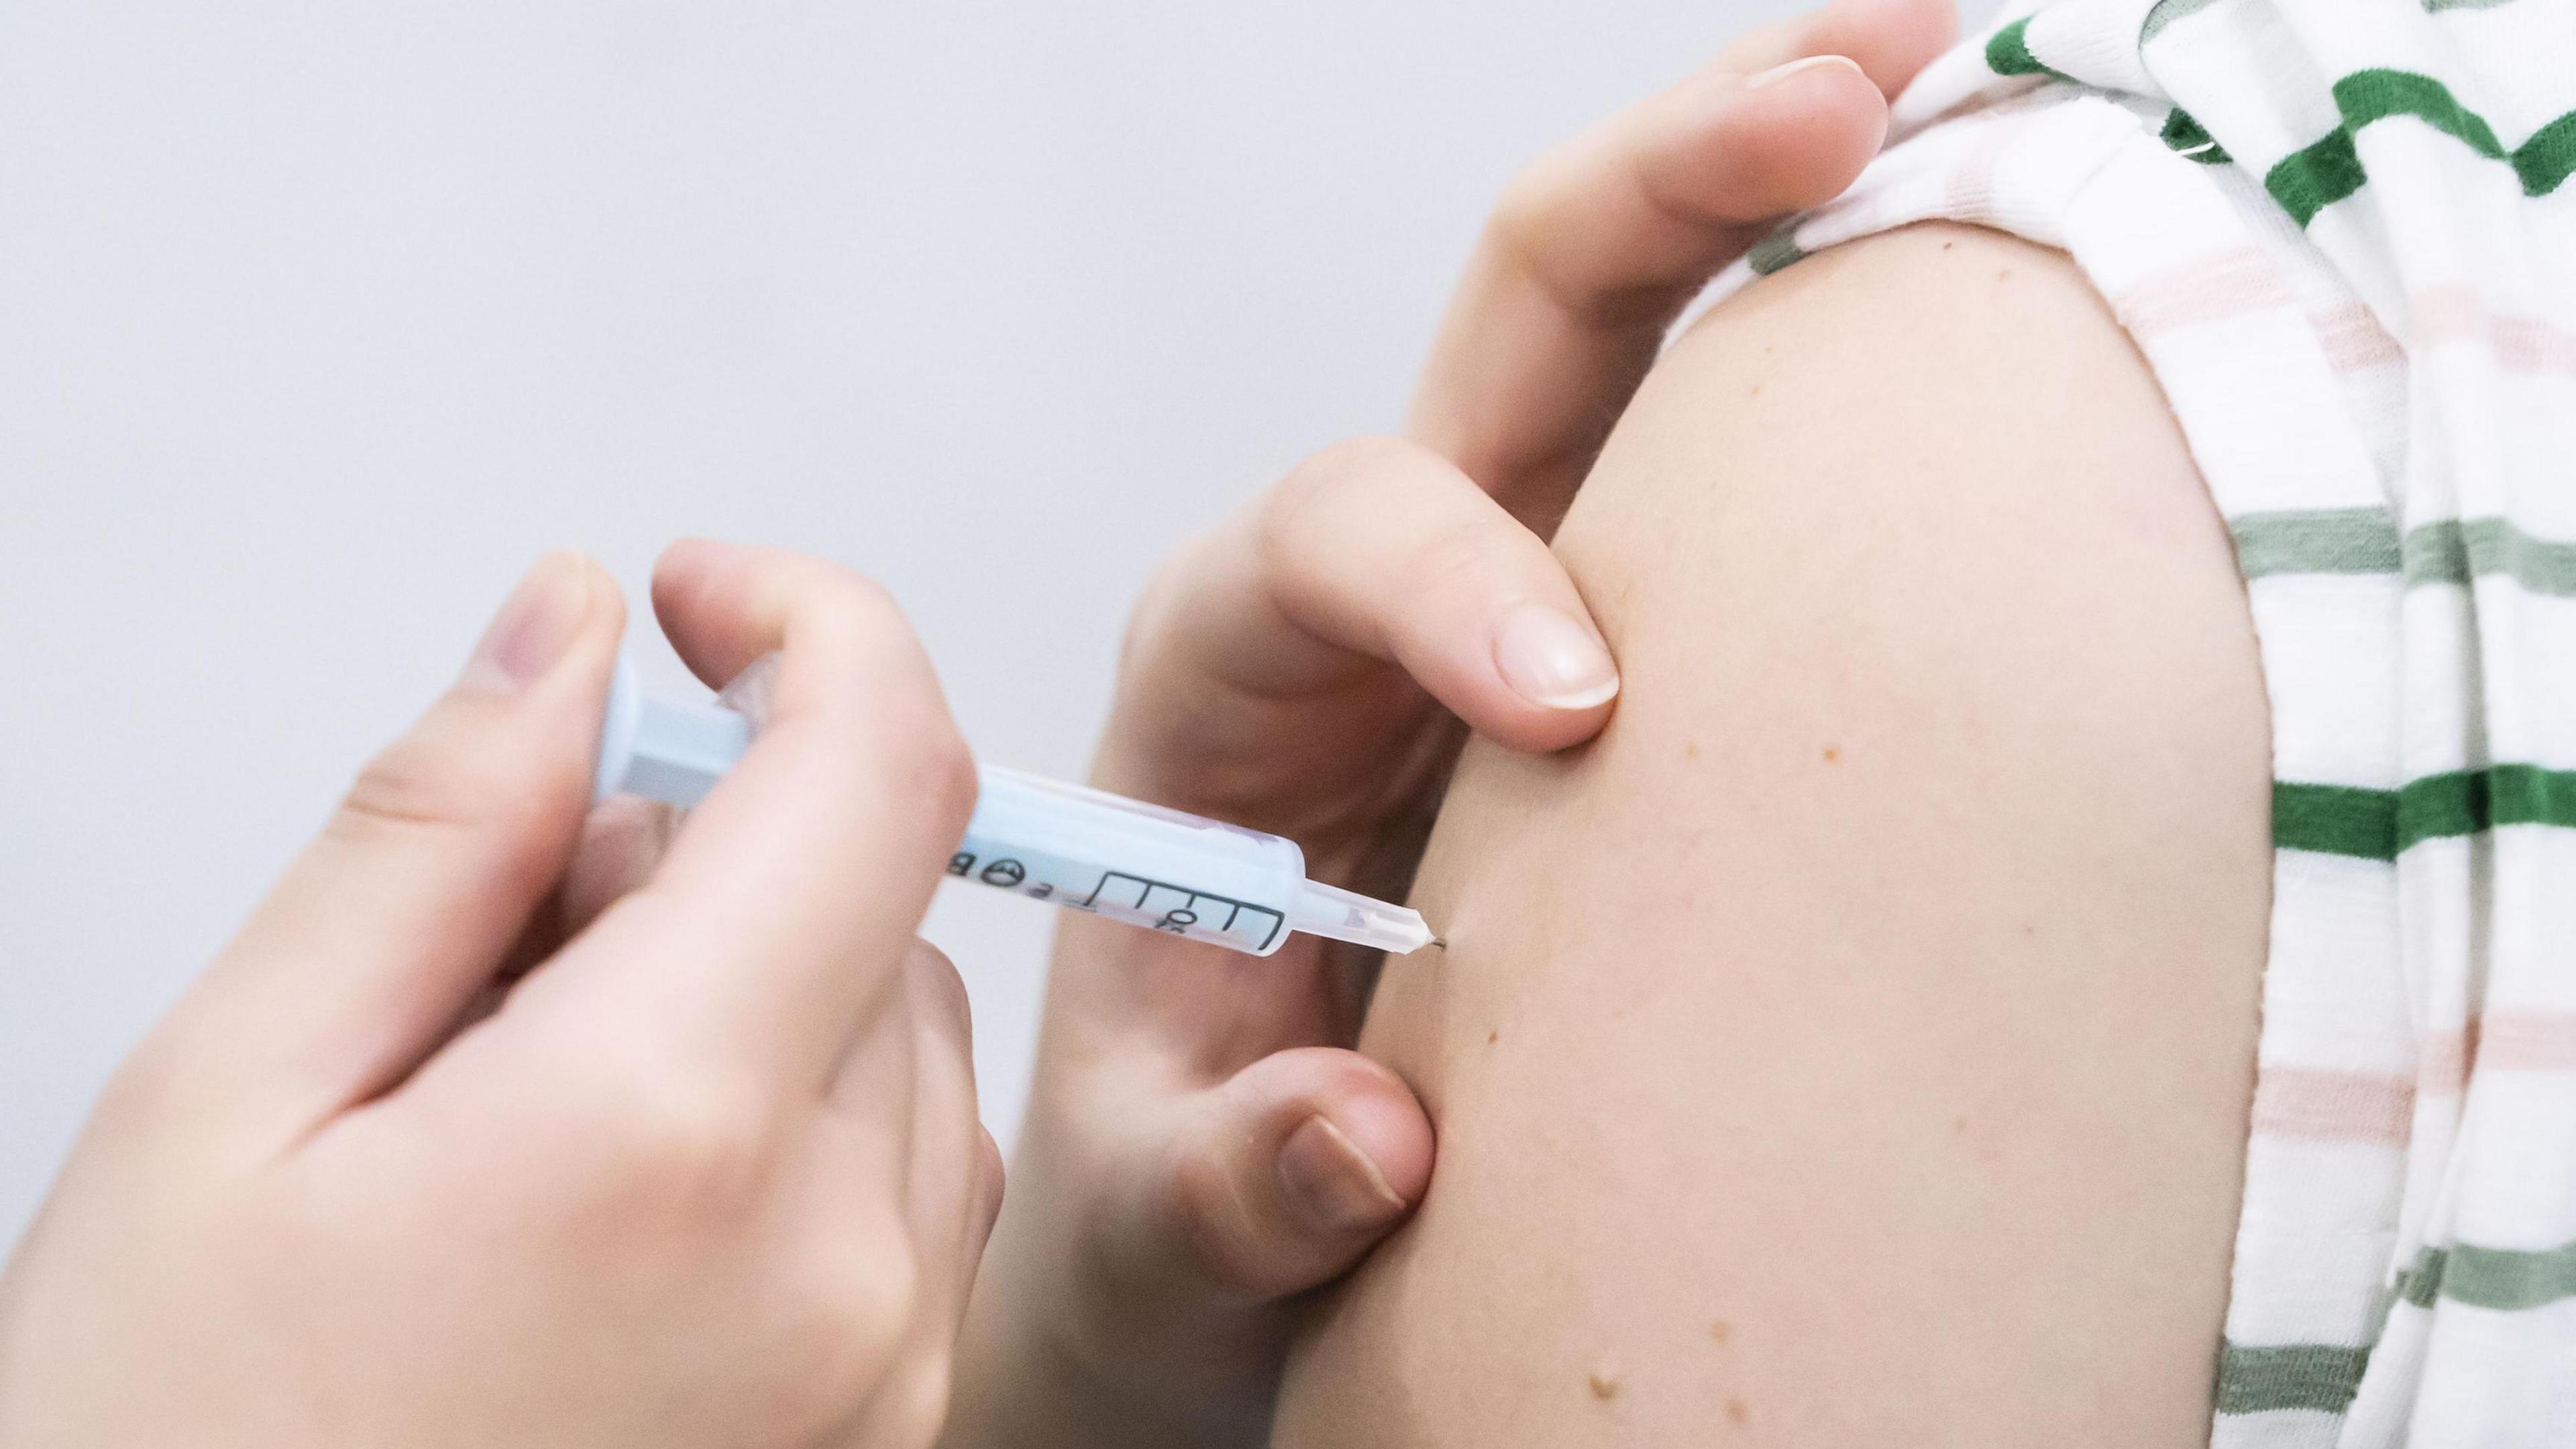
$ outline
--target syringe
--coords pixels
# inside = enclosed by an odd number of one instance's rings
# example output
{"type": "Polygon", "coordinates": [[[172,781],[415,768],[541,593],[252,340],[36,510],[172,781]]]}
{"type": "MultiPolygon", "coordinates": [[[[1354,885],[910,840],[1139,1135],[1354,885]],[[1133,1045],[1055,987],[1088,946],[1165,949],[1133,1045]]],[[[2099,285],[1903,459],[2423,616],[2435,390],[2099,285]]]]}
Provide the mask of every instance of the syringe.
{"type": "MultiPolygon", "coordinates": [[[[1433,942],[1433,935],[1418,912],[1307,879],[1301,847],[1289,839],[988,765],[979,767],[980,796],[964,837],[948,862],[947,874],[1050,903],[1256,955],[1271,955],[1295,931],[1403,954],[1433,942]]],[[[721,706],[689,705],[645,698],[630,665],[620,661],[606,712],[594,798],[628,792],[685,808],[696,804],[748,747],[754,729],[745,714],[721,706]]]]}

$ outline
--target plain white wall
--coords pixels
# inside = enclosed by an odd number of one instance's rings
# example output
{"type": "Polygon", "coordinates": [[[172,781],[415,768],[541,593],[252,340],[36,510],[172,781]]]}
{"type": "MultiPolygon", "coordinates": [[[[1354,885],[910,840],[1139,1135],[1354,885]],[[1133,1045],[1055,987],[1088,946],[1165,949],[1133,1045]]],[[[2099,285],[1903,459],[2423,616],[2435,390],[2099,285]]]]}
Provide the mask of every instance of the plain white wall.
{"type": "MultiPolygon", "coordinates": [[[[1304,454],[1341,435],[1391,428],[1451,275],[1497,186],[1541,145],[1678,76],[1776,0],[1338,0],[1228,5],[471,3],[13,3],[0,13],[0,945],[0,1246],[31,1212],[104,1074],[235,924],[361,762],[445,681],[513,576],[547,546],[591,549],[639,596],[658,545],[689,531],[805,548],[874,573],[907,604],[979,755],[1077,777],[1103,712],[1121,619],[1155,559],[1304,454]]],[[[971,983],[987,1118],[1006,1139],[1019,1118],[1051,912],[964,886],[945,895],[928,926],[971,983]]],[[[637,635],[650,679],[683,678],[659,639],[637,635]]]]}

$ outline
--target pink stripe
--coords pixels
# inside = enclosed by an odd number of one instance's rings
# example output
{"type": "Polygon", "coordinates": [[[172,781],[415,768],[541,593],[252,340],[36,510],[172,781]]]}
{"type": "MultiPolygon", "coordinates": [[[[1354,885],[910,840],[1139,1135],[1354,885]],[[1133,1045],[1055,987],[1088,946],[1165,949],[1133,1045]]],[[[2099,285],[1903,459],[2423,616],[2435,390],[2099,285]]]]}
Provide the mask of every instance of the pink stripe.
{"type": "MultiPolygon", "coordinates": [[[[2141,343],[2165,332],[2296,305],[2294,297],[2270,260],[2254,248],[2239,248],[2152,273],[2114,302],[2115,315],[2141,343]]],[[[2404,361],[2404,352],[2364,305],[2351,303],[2308,314],[2306,319],[2330,367],[2339,373],[2404,361]]]]}
{"type": "Polygon", "coordinates": [[[2474,290],[2457,284],[2424,289],[2411,299],[2412,325],[2417,348],[2467,343],[2487,346],[2502,369],[2519,373],[2576,373],[2576,336],[2542,319],[2491,313],[2474,290]]]}
{"type": "Polygon", "coordinates": [[[2429,1096],[2451,1095],[2463,1090],[2471,1067],[2480,1053],[2482,1023],[2472,1018],[2463,1028],[2428,1033],[2419,1049],[2418,1090],[2429,1096]]]}
{"type": "Polygon", "coordinates": [[[2291,305],[2292,299],[2276,270],[2258,251],[2243,247],[2151,273],[2113,302],[2115,315],[2140,342],[2167,331],[2291,305]]]}
{"type": "MultiPolygon", "coordinates": [[[[2294,303],[2288,289],[2268,260],[2252,248],[2244,248],[2206,257],[2149,275],[2113,302],[2116,316],[2142,343],[2167,331],[2232,319],[2294,303]]],[[[2413,300],[2411,320],[2419,348],[2468,343],[2486,346],[2508,372],[2576,374],[2576,335],[2538,318],[2488,313],[2471,288],[2447,286],[2428,289],[2413,300]]],[[[2308,315],[2307,319],[2332,369],[2347,372],[2403,361],[2405,351],[2362,304],[2348,303],[2308,315]]]]}
{"type": "Polygon", "coordinates": [[[2252,1111],[2252,1130],[2257,1134],[2334,1141],[2363,1142],[2402,1147],[2410,1138],[2414,1084],[2397,1074],[2327,1069],[2265,1066],[2259,1074],[2252,1111]]]}
{"type": "Polygon", "coordinates": [[[2495,1012],[2471,1021],[2464,1028],[2428,1034],[2421,1049],[2418,1082],[2428,1096],[2461,1092],[2472,1071],[2576,1072],[2576,1014],[2547,1012],[2495,1012]]]}
{"type": "Polygon", "coordinates": [[[2311,313],[2308,320],[2333,370],[2347,372],[2403,362],[2405,354],[2398,341],[2385,330],[2366,306],[2350,302],[2321,312],[2311,313]]]}
{"type": "Polygon", "coordinates": [[[1967,220],[1992,221],[1999,212],[1995,202],[1995,170],[2001,154],[2028,129],[2029,117],[2020,111],[2002,112],[1999,107],[1996,118],[1985,123],[1967,145],[1945,181],[1946,214],[1967,220]]]}
{"type": "Polygon", "coordinates": [[[2576,1014],[2530,1012],[2522,1013],[2490,1013],[2485,1020],[2476,1066],[2480,1070],[2540,1071],[2576,1071],[2576,1014]]]}

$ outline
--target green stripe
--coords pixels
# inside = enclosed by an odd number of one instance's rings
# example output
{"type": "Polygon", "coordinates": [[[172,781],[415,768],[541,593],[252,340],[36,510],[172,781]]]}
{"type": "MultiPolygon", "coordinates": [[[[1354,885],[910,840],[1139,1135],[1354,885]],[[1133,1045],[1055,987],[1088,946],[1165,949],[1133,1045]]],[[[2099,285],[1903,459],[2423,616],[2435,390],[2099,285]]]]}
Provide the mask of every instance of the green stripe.
{"type": "Polygon", "coordinates": [[[2354,194],[2366,180],[2350,132],[2339,127],[2324,138],[2286,156],[2266,173],[2263,185],[2298,225],[2305,227],[2324,206],[2354,194]]]}
{"type": "Polygon", "coordinates": [[[2440,81],[2419,73],[2390,69],[2374,69],[2351,73],[2335,83],[2331,90],[2347,130],[2356,132],[2367,124],[2396,115],[2411,115],[2469,145],[2477,154],[2492,159],[2504,159],[2508,153],[2484,119],[2463,107],[2440,81]]]}
{"type": "Polygon", "coordinates": [[[2536,594],[2576,598],[2576,544],[2536,538],[2498,517],[2428,523],[2409,532],[2403,545],[2405,579],[2411,585],[2438,583],[2464,584],[2476,576],[2506,574],[2536,594]]]}
{"type": "Polygon", "coordinates": [[[2273,786],[2273,832],[2276,848],[2393,861],[2396,855],[2397,797],[2393,791],[2279,781],[2273,786]]]}
{"type": "Polygon", "coordinates": [[[2415,779],[2393,791],[2287,781],[2274,783],[2273,830],[2276,847],[2391,862],[2405,849],[2428,840],[2477,835],[2498,826],[2537,825],[2576,829],[2576,771],[2555,771],[2528,764],[2501,764],[2478,770],[2458,771],[2415,779]]]}
{"type": "Polygon", "coordinates": [[[2039,61],[2028,48],[2026,36],[2031,17],[2025,17],[2004,27],[1989,39],[1984,54],[1991,71],[2001,76],[2040,75],[2069,80],[2074,79],[2039,61]]]}
{"type": "Polygon", "coordinates": [[[2506,575],[2537,595],[2576,598],[2576,542],[2538,538],[2500,518],[2437,521],[2416,526],[2400,539],[2391,514],[2380,508],[2261,511],[2240,516],[2230,524],[2241,575],[2249,580],[2277,575],[2335,575],[2401,573],[2407,586],[2464,585],[2477,577],[2506,575]]]}
{"type": "Polygon", "coordinates": [[[2320,209],[2355,193],[2367,180],[2352,138],[2362,126],[2393,116],[2410,115],[2461,141],[2482,157],[2509,162],[2527,196],[2550,195],[2576,168],[2576,111],[2543,124],[2522,146],[2508,152],[2486,120],[2461,104],[2441,81],[2419,73],[2390,69],[2373,69],[2352,73],[2335,82],[2331,90],[2343,123],[2323,138],[2286,156],[2265,175],[2266,190],[2304,227],[2320,209]]]}
{"type": "Polygon", "coordinates": [[[2535,197],[2550,194],[2576,170],[2576,110],[2543,125],[2512,154],[2511,162],[2526,194],[2535,197]]]}
{"type": "Polygon", "coordinates": [[[2576,1296],[2576,1241],[2547,1250],[2508,1250],[2464,1244],[2422,1250],[2414,1264],[2398,1276],[2398,1295],[2418,1308],[2429,1308],[2438,1297],[2489,1309],[2516,1311],[2541,1307],[2576,1296]]]}
{"type": "Polygon", "coordinates": [[[2204,164],[2229,164],[2233,159],[2192,116],[2178,107],[2170,112],[2160,132],[2161,138],[2171,149],[2191,160],[2204,164]]]}
{"type": "Polygon", "coordinates": [[[1809,255],[1797,244],[1792,226],[1779,229],[1751,248],[1746,255],[1749,266],[1756,275],[1770,275],[1809,255]]]}
{"type": "Polygon", "coordinates": [[[2499,764],[2482,770],[2454,772],[2410,781],[2399,790],[2397,843],[2400,850],[2424,840],[2476,834],[2494,826],[2534,824],[2576,829],[2576,771],[2555,771],[2528,764],[2499,764]]]}
{"type": "Polygon", "coordinates": [[[2158,0],[2143,20],[2138,38],[2141,44],[2152,39],[2172,23],[2208,8],[2217,0],[2158,0]]]}
{"type": "Polygon", "coordinates": [[[2223,1348],[2217,1392],[2217,1413],[2231,1415],[2295,1409],[2343,1412],[2353,1399],[2370,1353],[2369,1348],[2329,1344],[2248,1345],[2228,1344],[2223,1348]]]}
{"type": "Polygon", "coordinates": [[[2325,510],[2290,510],[2242,515],[2230,523],[2242,576],[2248,580],[2278,574],[2346,574],[2395,573],[2403,561],[2395,518],[2383,507],[2325,510]]]}

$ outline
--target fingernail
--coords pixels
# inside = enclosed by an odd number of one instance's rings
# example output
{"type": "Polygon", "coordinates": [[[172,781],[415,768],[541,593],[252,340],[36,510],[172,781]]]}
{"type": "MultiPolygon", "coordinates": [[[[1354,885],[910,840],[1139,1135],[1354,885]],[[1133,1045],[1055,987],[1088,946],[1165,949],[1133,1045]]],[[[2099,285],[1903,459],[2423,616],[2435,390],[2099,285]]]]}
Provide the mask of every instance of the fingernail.
{"type": "Polygon", "coordinates": [[[540,558],[521,579],[485,631],[464,671],[465,682],[501,690],[516,690],[539,678],[562,657],[588,615],[593,572],[579,555],[557,551],[540,558]]]}
{"type": "Polygon", "coordinates": [[[1329,1119],[1317,1114],[1298,1127],[1284,1143],[1276,1165],[1280,1183],[1293,1208],[1321,1231],[1342,1234],[1383,1226],[1404,1213],[1405,1205],[1379,1170],[1329,1119]]]}
{"type": "Polygon", "coordinates": [[[1507,683],[1524,698],[1545,708],[1567,710],[1597,707],[1619,692],[1618,672],[1606,648],[1590,629],[1556,609],[1536,603],[1523,603],[1506,616],[1495,634],[1494,653],[1496,666],[1507,683]]]}
{"type": "Polygon", "coordinates": [[[1743,83],[1747,89],[1756,89],[1776,84],[1803,73],[1830,67],[1840,67],[1865,76],[1858,64],[1850,58],[1839,55],[1820,55],[1789,62],[1748,76],[1743,83]]]}

